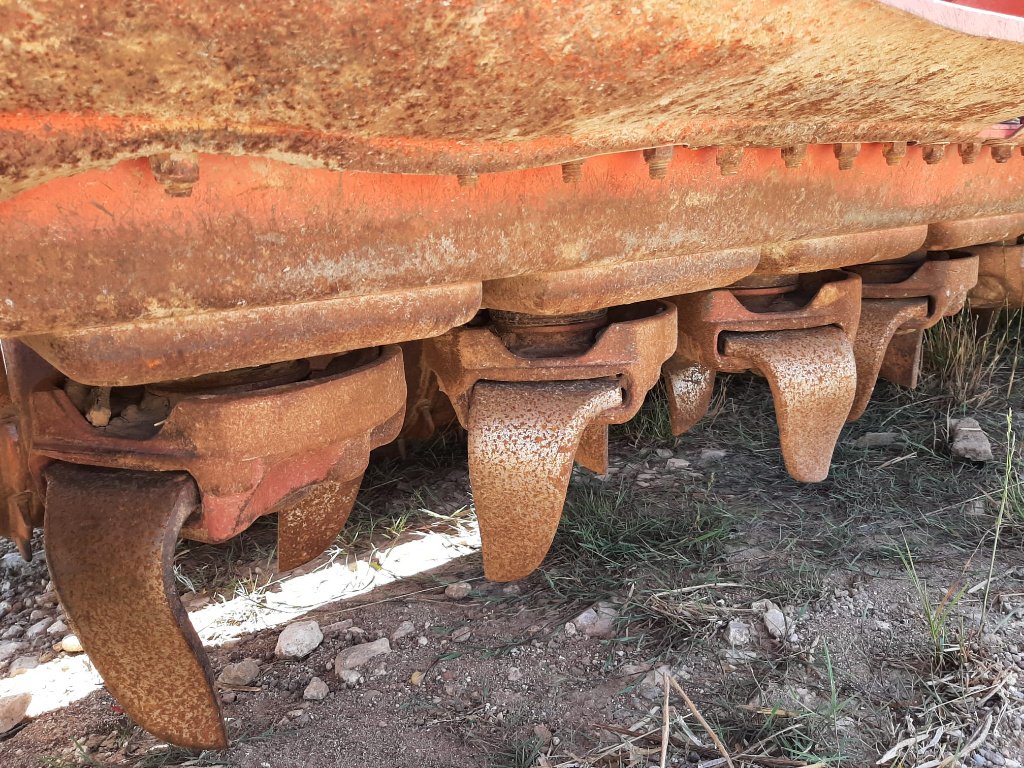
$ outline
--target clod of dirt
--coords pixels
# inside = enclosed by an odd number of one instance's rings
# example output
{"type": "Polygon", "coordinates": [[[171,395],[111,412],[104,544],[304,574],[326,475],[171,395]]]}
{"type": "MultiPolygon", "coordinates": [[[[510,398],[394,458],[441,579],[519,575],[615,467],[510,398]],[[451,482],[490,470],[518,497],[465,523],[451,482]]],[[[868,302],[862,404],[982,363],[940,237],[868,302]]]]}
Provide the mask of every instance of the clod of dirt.
{"type": "Polygon", "coordinates": [[[305,657],[318,647],[323,640],[323,634],[318,624],[315,620],[290,623],[280,635],[275,650],[275,655],[279,658],[292,658],[296,659],[305,657]]]}
{"type": "Polygon", "coordinates": [[[379,655],[390,653],[391,649],[390,644],[387,638],[382,638],[373,642],[356,645],[345,649],[338,653],[335,660],[335,671],[340,676],[343,670],[353,670],[363,665],[373,658],[379,655]]]}
{"type": "Polygon", "coordinates": [[[974,418],[951,419],[949,423],[950,443],[951,453],[955,456],[978,462],[992,461],[993,457],[990,441],[978,422],[974,418]]]}
{"type": "Polygon", "coordinates": [[[472,634],[471,630],[468,626],[457,629],[452,635],[452,641],[459,643],[469,640],[472,634]]]}
{"type": "Polygon", "coordinates": [[[30,693],[24,693],[0,698],[0,735],[6,733],[23,721],[32,698],[30,693]]]}
{"type": "Polygon", "coordinates": [[[466,598],[472,590],[472,586],[466,582],[455,582],[447,586],[444,592],[447,597],[453,600],[460,600],[466,598]]]}
{"type": "Polygon", "coordinates": [[[246,658],[239,662],[226,665],[216,680],[224,685],[245,686],[251,685],[259,675],[260,671],[260,665],[258,661],[250,658],[246,658]]]}
{"type": "Polygon", "coordinates": [[[326,698],[329,693],[329,686],[321,679],[315,676],[305,688],[303,692],[303,699],[309,701],[320,701],[326,698]]]}

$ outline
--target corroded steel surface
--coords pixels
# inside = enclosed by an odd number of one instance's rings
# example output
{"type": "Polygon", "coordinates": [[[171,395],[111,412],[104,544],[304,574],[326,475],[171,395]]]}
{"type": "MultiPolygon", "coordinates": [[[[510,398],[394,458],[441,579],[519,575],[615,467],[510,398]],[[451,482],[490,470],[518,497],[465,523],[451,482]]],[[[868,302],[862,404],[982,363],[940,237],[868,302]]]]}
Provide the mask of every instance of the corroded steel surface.
{"type": "Polygon", "coordinates": [[[643,301],[728,285],[753,271],[759,260],[758,249],[748,248],[729,251],[720,251],[588,267],[571,270],[530,274],[524,276],[486,281],[483,288],[483,304],[489,308],[539,314],[565,314],[643,301]]]}
{"type": "Polygon", "coordinates": [[[701,361],[709,368],[721,371],[739,372],[747,369],[720,353],[719,336],[723,331],[742,332],[756,332],[774,330],[792,330],[834,325],[842,329],[851,338],[855,337],[860,310],[861,279],[856,275],[841,271],[828,271],[799,277],[796,290],[776,296],[770,293],[764,299],[758,291],[745,289],[720,289],[675,297],[673,301],[679,309],[679,336],[676,357],[690,362],[701,361]]]}
{"type": "Polygon", "coordinates": [[[361,471],[355,478],[326,479],[303,488],[283,500],[278,506],[278,568],[282,571],[290,570],[311,561],[326,550],[334,541],[346,522],[355,503],[362,479],[361,471]]]}
{"type": "MultiPolygon", "coordinates": [[[[928,313],[928,299],[865,299],[862,303],[860,323],[854,346],[857,371],[857,384],[856,393],[848,418],[851,422],[861,417],[866,409],[883,365],[890,344],[900,328],[925,319],[928,313]]],[[[899,376],[905,380],[914,375],[903,373],[899,376]]],[[[894,360],[890,359],[890,366],[894,365],[894,360]]],[[[914,355],[915,363],[918,356],[914,355]]]]}
{"type": "MultiPolygon", "coordinates": [[[[50,0],[26,8],[9,4],[0,13],[5,39],[0,66],[9,75],[0,106],[0,194],[7,194],[61,174],[109,165],[125,157],[172,151],[267,155],[303,164],[392,172],[472,174],[564,162],[615,151],[680,144],[700,146],[787,146],[817,142],[915,141],[942,144],[975,138],[993,123],[1019,116],[1023,47],[957,32],[872,0],[762,0],[675,2],[657,0],[626,10],[612,0],[595,0],[579,5],[493,0],[409,4],[400,0],[334,0],[313,6],[190,4],[170,6],[111,0],[90,3],[50,0]]],[[[1021,35],[1022,20],[1005,16],[1006,36],[1021,35]]],[[[968,20],[984,14],[961,8],[968,20]]]]}
{"type": "Polygon", "coordinates": [[[1024,213],[972,218],[958,221],[935,222],[929,226],[925,247],[931,250],[951,250],[982,243],[996,242],[1014,239],[1024,233],[1024,213]]]}
{"type": "Polygon", "coordinates": [[[977,283],[969,294],[972,308],[1024,307],[1024,244],[991,244],[967,249],[979,258],[979,274],[977,283]]]}
{"type": "Polygon", "coordinates": [[[470,479],[482,537],[486,577],[503,582],[526,576],[539,565],[550,546],[563,506],[573,460],[599,473],[606,470],[608,458],[608,424],[623,423],[637,413],[647,392],[656,384],[661,367],[674,350],[677,332],[675,307],[662,301],[553,317],[494,312],[489,326],[456,329],[441,337],[424,342],[424,363],[434,371],[468,433],[470,479]]]}
{"type": "MultiPolygon", "coordinates": [[[[127,161],[106,172],[88,172],[31,189],[0,204],[0,286],[0,335],[61,334],[116,325],[96,338],[145,344],[144,332],[154,333],[154,348],[168,338],[167,323],[180,321],[183,331],[173,346],[203,348],[207,334],[216,340],[227,322],[273,330],[258,314],[292,327],[308,322],[316,337],[332,339],[324,327],[332,316],[357,321],[361,304],[341,300],[432,287],[442,292],[452,286],[577,269],[761,247],[776,269],[804,271],[834,265],[837,248],[803,241],[1024,213],[1024,159],[1018,154],[1002,165],[993,162],[986,149],[973,165],[948,155],[939,165],[927,165],[915,145],[897,168],[887,165],[880,145],[864,145],[851,171],[839,171],[830,145],[810,145],[799,168],[787,168],[778,149],[748,149],[737,175],[721,177],[713,149],[678,149],[663,180],[652,180],[640,151],[592,158],[583,165],[579,181],[566,185],[557,166],[481,176],[476,187],[461,187],[453,177],[331,172],[299,168],[268,160],[202,156],[203,172],[189,198],[168,198],[144,160],[127,161]],[[261,308],[308,305],[291,310],[261,308]]],[[[88,334],[69,336],[86,357],[88,334]]],[[[262,332],[248,337],[255,354],[263,346],[262,332]]],[[[717,257],[726,266],[735,259],[727,254],[717,257]]],[[[866,252],[851,240],[850,251],[866,252]]]]}
{"type": "Polygon", "coordinates": [[[477,282],[279,306],[228,310],[51,334],[21,337],[22,341],[62,372],[80,383],[107,386],[144,384],[295,359],[332,354],[436,335],[470,320],[479,309],[481,288],[477,282]]]}
{"type": "Polygon", "coordinates": [[[620,308],[621,315],[612,314],[610,324],[602,330],[595,343],[583,353],[556,357],[529,358],[510,352],[490,327],[462,327],[425,343],[425,354],[428,364],[438,377],[442,389],[449,397],[463,426],[468,424],[474,386],[480,381],[524,382],[535,381],[568,381],[584,379],[615,378],[625,393],[621,406],[604,415],[608,423],[623,423],[634,415],[642,404],[644,396],[657,381],[661,364],[673,353],[676,341],[676,311],[673,305],[661,301],[620,308]]]}
{"type": "Polygon", "coordinates": [[[9,387],[2,355],[0,355],[0,535],[9,538],[14,541],[25,560],[31,559],[31,549],[29,542],[32,532],[32,519],[29,506],[30,494],[28,474],[21,443],[19,421],[9,387]]]}
{"type": "Polygon", "coordinates": [[[172,568],[174,548],[180,526],[200,503],[196,488],[189,476],[179,472],[135,472],[55,464],[47,469],[47,512],[45,534],[47,560],[56,591],[85,648],[111,694],[134,720],[158,737],[182,746],[211,749],[228,746],[210,665],[175,591],[172,568]]]}
{"type": "Polygon", "coordinates": [[[842,329],[834,326],[801,330],[771,331],[756,333],[724,333],[723,344],[725,355],[748,362],[748,367],[762,374],[768,380],[774,400],[782,454],[788,472],[794,479],[804,482],[818,482],[827,477],[833,451],[853,401],[856,385],[856,368],[851,340],[842,329]]]}
{"type": "Polygon", "coordinates": [[[849,417],[851,421],[860,417],[866,408],[878,377],[916,384],[922,332],[940,320],[959,311],[978,279],[979,260],[977,256],[963,252],[928,254],[923,262],[909,261],[884,264],[865,264],[851,267],[862,279],[862,296],[861,321],[854,344],[857,366],[857,394],[849,417]]]}
{"type": "Polygon", "coordinates": [[[761,274],[776,275],[805,273],[838,268],[850,265],[902,257],[920,248],[929,235],[930,227],[920,225],[909,227],[880,230],[821,238],[812,238],[774,243],[762,247],[756,273],[761,274]]]}
{"type": "MultiPolygon", "coordinates": [[[[32,451],[38,456],[74,463],[141,470],[185,470],[197,481],[203,506],[183,529],[186,536],[206,541],[223,541],[248,527],[258,516],[280,510],[288,495],[322,481],[358,480],[366,467],[370,450],[397,437],[404,414],[406,393],[401,351],[389,346],[374,360],[351,370],[264,389],[184,396],[176,402],[156,433],[127,435],[90,426],[62,389],[44,388],[31,395],[32,451]]],[[[348,511],[338,509],[336,518],[324,520],[316,505],[310,505],[311,523],[327,525],[336,532],[348,511]]],[[[287,512],[294,516],[303,510],[300,498],[296,508],[287,512]]]]}
{"type": "Polygon", "coordinates": [[[706,414],[711,400],[715,374],[719,371],[741,372],[751,370],[768,378],[775,402],[783,457],[788,471],[797,481],[814,482],[825,479],[835,443],[853,400],[856,383],[856,369],[852,341],[858,331],[861,300],[861,281],[858,275],[835,270],[810,275],[756,277],[737,286],[673,298],[679,309],[678,349],[663,368],[673,434],[682,434],[706,414]],[[803,434],[809,428],[815,435],[803,434]]]}
{"type": "Polygon", "coordinates": [[[479,382],[474,388],[467,427],[470,472],[475,506],[480,526],[485,576],[492,581],[510,581],[525,577],[540,565],[550,546],[557,529],[574,460],[582,436],[593,420],[621,406],[624,399],[619,385],[615,380],[600,379],[581,381],[540,382],[479,382]]]}

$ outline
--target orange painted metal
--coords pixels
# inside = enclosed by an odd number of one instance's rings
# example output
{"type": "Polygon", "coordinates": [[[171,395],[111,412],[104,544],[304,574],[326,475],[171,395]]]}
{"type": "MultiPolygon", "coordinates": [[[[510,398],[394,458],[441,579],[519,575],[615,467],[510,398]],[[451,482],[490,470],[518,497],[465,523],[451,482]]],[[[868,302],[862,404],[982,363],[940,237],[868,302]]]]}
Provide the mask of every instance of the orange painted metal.
{"type": "MultiPolygon", "coordinates": [[[[652,180],[639,151],[587,159],[578,182],[565,184],[559,167],[482,175],[475,187],[461,187],[453,177],[334,172],[298,168],[270,160],[201,156],[202,172],[189,198],[168,198],[144,159],[53,181],[0,203],[0,284],[6,286],[0,308],[0,335],[53,337],[32,342],[62,365],[86,370],[98,347],[166,339],[170,323],[182,325],[174,348],[213,348],[203,363],[210,371],[236,368],[237,356],[223,350],[246,333],[255,358],[268,361],[299,340],[295,329],[308,325],[326,342],[335,340],[323,329],[335,324],[341,343],[349,323],[358,323],[369,296],[396,297],[390,308],[399,316],[415,316],[415,303],[401,304],[403,292],[430,288],[459,295],[448,312],[424,306],[423,314],[437,313],[434,327],[460,320],[470,309],[462,293],[492,281],[593,267],[604,269],[651,260],[770,245],[775,267],[795,269],[783,255],[801,241],[1024,213],[1024,157],[999,166],[987,156],[968,166],[951,157],[929,167],[913,145],[900,167],[887,166],[881,145],[864,145],[853,169],[840,172],[830,145],[814,145],[799,168],[787,168],[779,150],[749,149],[736,176],[720,176],[713,149],[678,149],[663,180],[652,180]]],[[[159,351],[167,346],[154,341],[145,359],[167,368],[159,351]]],[[[426,332],[419,326],[409,331],[409,338],[426,332]]],[[[836,263],[831,255],[814,269],[836,263]]]]}
{"type": "Polygon", "coordinates": [[[35,456],[79,464],[151,471],[185,470],[196,480],[203,505],[183,527],[183,535],[203,541],[221,542],[239,533],[261,515],[280,511],[286,522],[279,530],[284,567],[293,567],[323,551],[319,544],[332,540],[346,520],[371,450],[396,438],[404,415],[406,392],[400,349],[390,346],[372,361],[335,373],[329,368],[304,380],[261,388],[238,387],[171,394],[170,410],[157,425],[147,422],[98,428],[90,425],[61,388],[41,388],[31,394],[31,451],[35,456]],[[329,516],[321,507],[329,502],[329,516]]]}

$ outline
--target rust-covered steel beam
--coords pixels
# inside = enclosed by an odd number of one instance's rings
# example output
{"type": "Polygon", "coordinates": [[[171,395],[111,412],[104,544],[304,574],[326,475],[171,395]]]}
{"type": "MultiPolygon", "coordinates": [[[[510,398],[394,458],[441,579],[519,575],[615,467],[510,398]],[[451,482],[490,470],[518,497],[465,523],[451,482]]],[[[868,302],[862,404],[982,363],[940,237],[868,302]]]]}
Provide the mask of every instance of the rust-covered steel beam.
{"type": "Polygon", "coordinates": [[[174,152],[278,157],[298,165],[385,172],[473,175],[568,162],[622,150],[676,145],[737,147],[896,141],[947,144],[986,138],[989,125],[1019,116],[1022,49],[1008,41],[1024,41],[1024,20],[1009,15],[986,27],[973,23],[984,13],[962,8],[962,19],[937,17],[938,0],[834,0],[647,2],[626,13],[614,0],[594,0],[565,6],[543,0],[424,3],[412,8],[401,0],[334,0],[314,6],[185,4],[169,10],[124,0],[88,3],[51,0],[40,8],[5,7],[0,16],[7,43],[0,52],[0,69],[8,74],[0,105],[0,197],[86,168],[104,168],[126,158],[174,152]]]}

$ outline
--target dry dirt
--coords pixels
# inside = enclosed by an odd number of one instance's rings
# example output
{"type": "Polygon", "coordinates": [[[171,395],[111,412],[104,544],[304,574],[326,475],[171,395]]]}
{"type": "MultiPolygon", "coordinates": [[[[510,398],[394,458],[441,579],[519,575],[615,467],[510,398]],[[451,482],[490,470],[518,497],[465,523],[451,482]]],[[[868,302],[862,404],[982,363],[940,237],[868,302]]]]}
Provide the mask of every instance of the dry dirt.
{"type": "MultiPolygon", "coordinates": [[[[1015,458],[1005,475],[1006,412],[1013,399],[957,407],[926,393],[912,396],[883,384],[867,417],[844,431],[829,481],[809,487],[791,481],[781,466],[768,389],[761,380],[738,375],[722,383],[711,419],[677,441],[665,433],[664,402],[653,396],[637,423],[614,434],[612,471],[605,478],[578,470],[555,547],[541,571],[517,585],[490,584],[482,579],[463,446],[456,435],[417,449],[404,462],[386,458],[370,469],[358,509],[340,543],[303,574],[362,574],[379,585],[299,612],[320,622],[326,639],[304,660],[276,660],[275,599],[290,583],[273,572],[273,523],[261,524],[234,543],[220,547],[181,544],[177,570],[181,591],[192,611],[229,604],[247,606],[225,619],[220,644],[207,643],[214,669],[247,657],[260,660],[260,676],[244,690],[221,690],[233,746],[224,752],[191,753],[159,743],[131,723],[102,689],[37,717],[0,739],[0,764],[6,768],[85,765],[376,766],[382,768],[576,766],[659,766],[664,714],[668,713],[668,766],[728,765],[676,690],[663,710],[664,675],[671,675],[720,737],[735,766],[872,765],[893,748],[887,766],[1019,765],[1024,759],[1024,529],[1015,458]],[[994,462],[978,465],[949,455],[945,416],[969,412],[981,421],[997,453],[994,462]],[[363,681],[349,689],[332,670],[336,654],[347,646],[392,635],[406,621],[415,629],[361,669],[363,681]],[[408,542],[448,541],[455,560],[412,575],[396,555],[408,542]],[[600,602],[617,616],[607,636],[588,636],[580,613],[600,602]],[[985,594],[1004,480],[1012,479],[989,589],[985,594]],[[315,675],[331,688],[323,701],[303,701],[303,689],[315,675]],[[892,444],[868,449],[856,441],[868,432],[892,433],[892,444]],[[445,585],[466,580],[473,589],[463,600],[446,597],[445,585]],[[932,637],[925,616],[936,612],[932,637]]],[[[26,642],[22,629],[60,617],[40,555],[27,567],[4,558],[0,599],[8,603],[0,634],[26,645],[17,651],[56,666],[81,656],[53,650],[62,630],[26,642]]]]}

